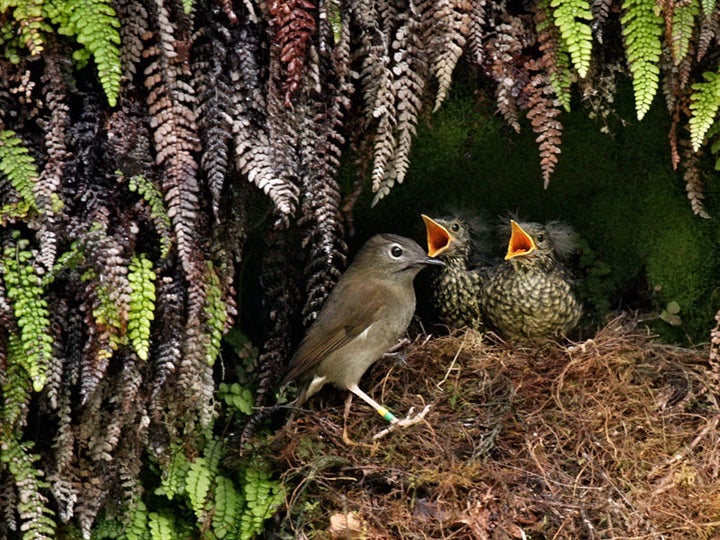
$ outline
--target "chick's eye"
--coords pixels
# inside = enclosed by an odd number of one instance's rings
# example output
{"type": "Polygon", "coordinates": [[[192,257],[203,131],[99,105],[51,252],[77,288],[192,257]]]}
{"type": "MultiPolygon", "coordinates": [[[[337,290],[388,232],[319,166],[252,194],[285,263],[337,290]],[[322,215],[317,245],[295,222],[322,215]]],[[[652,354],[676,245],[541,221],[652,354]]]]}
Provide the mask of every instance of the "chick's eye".
{"type": "Polygon", "coordinates": [[[460,228],[459,224],[455,223],[453,223],[451,227],[451,229],[453,232],[457,232],[461,229],[460,228]]]}
{"type": "Polygon", "coordinates": [[[398,258],[403,254],[403,252],[402,248],[396,245],[391,248],[391,253],[393,257],[398,258]]]}
{"type": "Polygon", "coordinates": [[[538,234],[536,238],[537,243],[542,243],[544,240],[544,234],[538,234]]]}

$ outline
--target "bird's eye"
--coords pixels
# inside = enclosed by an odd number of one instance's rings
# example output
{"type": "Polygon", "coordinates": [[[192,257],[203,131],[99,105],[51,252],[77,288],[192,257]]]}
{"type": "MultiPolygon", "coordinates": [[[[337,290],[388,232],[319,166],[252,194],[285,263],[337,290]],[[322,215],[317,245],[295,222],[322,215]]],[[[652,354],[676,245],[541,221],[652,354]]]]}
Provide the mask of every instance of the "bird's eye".
{"type": "Polygon", "coordinates": [[[451,226],[451,230],[454,232],[458,232],[460,229],[460,225],[457,223],[453,223],[451,226]]]}
{"type": "Polygon", "coordinates": [[[399,246],[396,245],[391,248],[391,253],[393,257],[398,258],[403,254],[403,249],[399,246]]]}
{"type": "Polygon", "coordinates": [[[544,240],[544,234],[538,234],[536,238],[536,242],[538,243],[542,243],[544,240]]]}

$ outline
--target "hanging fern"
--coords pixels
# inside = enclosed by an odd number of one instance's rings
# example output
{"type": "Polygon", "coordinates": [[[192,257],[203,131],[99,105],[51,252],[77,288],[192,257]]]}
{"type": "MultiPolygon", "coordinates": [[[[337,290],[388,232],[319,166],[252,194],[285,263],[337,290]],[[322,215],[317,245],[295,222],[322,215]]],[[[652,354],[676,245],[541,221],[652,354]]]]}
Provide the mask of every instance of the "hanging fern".
{"type": "Polygon", "coordinates": [[[692,113],[689,122],[691,141],[694,150],[698,151],[702,144],[708,131],[715,121],[720,103],[720,73],[714,72],[703,72],[704,82],[699,82],[692,85],[693,93],[691,97],[690,109],[692,113]]]}
{"type": "MultiPolygon", "coordinates": [[[[119,31],[120,23],[113,8],[107,0],[51,0],[46,6],[50,20],[59,26],[58,33],[65,35],[74,36],[80,44],[84,46],[87,53],[93,56],[98,70],[98,75],[108,102],[112,108],[116,105],[120,87],[121,72],[119,47],[121,43],[119,31]]],[[[82,53],[75,57],[82,58],[82,53]]]]}
{"type": "Polygon", "coordinates": [[[564,47],[568,51],[579,76],[583,78],[587,75],[590,65],[592,49],[592,34],[590,26],[592,15],[589,2],[585,0],[552,0],[550,4],[553,9],[554,21],[560,32],[564,47]]]}
{"type": "Polygon", "coordinates": [[[691,0],[682,4],[674,4],[672,12],[665,17],[669,17],[665,24],[670,26],[670,50],[674,65],[678,66],[688,55],[695,25],[695,19],[700,11],[700,6],[698,0],[691,0]]]}
{"type": "Polygon", "coordinates": [[[151,261],[141,254],[132,258],[128,270],[128,280],[130,287],[130,299],[127,328],[128,338],[140,359],[144,361],[148,359],[150,344],[151,326],[154,316],[156,298],[154,282],[156,278],[151,261]]]}
{"type": "Polygon", "coordinates": [[[20,333],[20,341],[24,353],[17,359],[29,375],[34,390],[39,393],[43,388],[47,379],[48,367],[51,361],[53,340],[49,331],[48,303],[44,296],[41,278],[34,267],[34,254],[29,248],[29,240],[20,237],[18,232],[13,235],[14,241],[8,242],[3,249],[0,266],[7,296],[11,303],[20,333]]]}
{"type": "MultiPolygon", "coordinates": [[[[0,3],[0,13],[4,13],[9,9],[14,7],[12,14],[12,19],[15,24],[8,24],[6,28],[15,30],[19,38],[19,42],[27,48],[31,56],[38,56],[43,53],[45,45],[45,39],[42,33],[50,31],[49,25],[44,21],[43,6],[43,0],[2,0],[0,3]]],[[[10,61],[15,61],[15,58],[9,57],[10,61]]]]}
{"type": "Polygon", "coordinates": [[[660,70],[658,65],[662,51],[661,37],[663,32],[662,19],[656,12],[656,0],[624,0],[623,5],[623,14],[621,18],[622,31],[625,42],[627,60],[633,80],[637,117],[640,121],[649,110],[658,88],[660,70]]]}
{"type": "Polygon", "coordinates": [[[34,160],[30,154],[28,149],[12,130],[8,130],[0,131],[0,186],[5,176],[20,197],[20,201],[9,203],[3,201],[3,205],[0,209],[0,222],[4,222],[25,217],[30,210],[37,210],[33,189],[38,176],[38,172],[34,160]]]}

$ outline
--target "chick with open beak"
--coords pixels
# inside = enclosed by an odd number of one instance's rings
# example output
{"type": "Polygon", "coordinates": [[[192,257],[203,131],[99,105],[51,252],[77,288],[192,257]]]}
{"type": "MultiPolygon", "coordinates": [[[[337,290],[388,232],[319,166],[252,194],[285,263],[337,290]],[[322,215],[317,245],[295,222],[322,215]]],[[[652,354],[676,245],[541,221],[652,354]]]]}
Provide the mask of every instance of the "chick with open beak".
{"type": "Polygon", "coordinates": [[[575,328],[583,311],[574,293],[571,276],[562,263],[562,259],[575,249],[573,231],[565,225],[554,221],[546,224],[534,223],[520,223],[510,220],[511,234],[504,262],[493,269],[482,287],[480,298],[483,315],[486,322],[508,340],[523,344],[535,344],[565,336],[575,328]]]}

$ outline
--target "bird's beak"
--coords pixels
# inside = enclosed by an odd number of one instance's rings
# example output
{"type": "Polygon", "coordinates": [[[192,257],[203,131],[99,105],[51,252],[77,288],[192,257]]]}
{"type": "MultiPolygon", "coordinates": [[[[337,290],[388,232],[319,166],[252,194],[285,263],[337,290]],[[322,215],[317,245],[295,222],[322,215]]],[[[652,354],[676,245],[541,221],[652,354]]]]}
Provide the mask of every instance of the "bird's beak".
{"type": "Polygon", "coordinates": [[[505,261],[511,259],[517,256],[527,255],[533,252],[536,248],[535,242],[520,226],[516,221],[511,220],[511,237],[509,241],[507,253],[505,257],[505,261]]]}
{"type": "Polygon", "coordinates": [[[428,255],[431,257],[436,257],[445,251],[449,247],[453,240],[447,229],[426,215],[420,214],[425,224],[427,236],[428,255]]]}

